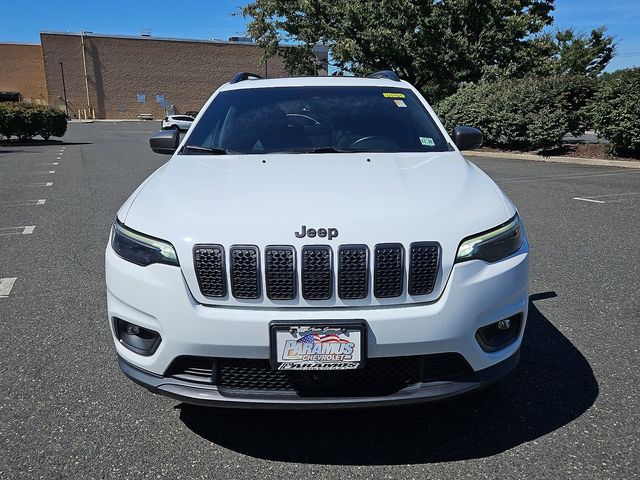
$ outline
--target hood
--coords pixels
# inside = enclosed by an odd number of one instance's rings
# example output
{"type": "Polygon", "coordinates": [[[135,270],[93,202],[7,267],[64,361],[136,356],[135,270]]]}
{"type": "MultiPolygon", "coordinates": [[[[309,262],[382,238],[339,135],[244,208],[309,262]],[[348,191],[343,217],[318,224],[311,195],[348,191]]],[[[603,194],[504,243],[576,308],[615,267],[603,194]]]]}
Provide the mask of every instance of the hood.
{"type": "MultiPolygon", "coordinates": [[[[452,267],[458,245],[463,238],[501,224],[515,214],[513,206],[487,176],[456,152],[435,153],[306,154],[221,156],[179,155],[158,170],[123,208],[118,217],[130,228],[169,241],[175,246],[185,278],[195,298],[203,304],[244,304],[248,301],[233,298],[209,299],[200,294],[193,265],[192,253],[194,244],[221,244],[227,252],[231,245],[255,245],[262,251],[266,245],[292,245],[298,251],[305,245],[331,245],[334,255],[341,244],[367,244],[371,252],[380,243],[403,243],[406,252],[412,242],[425,241],[439,242],[442,248],[441,270],[433,293],[425,298],[365,299],[359,305],[392,304],[433,300],[441,294],[452,267]],[[333,229],[336,238],[300,236],[310,230],[333,229]]],[[[313,307],[340,304],[339,298],[328,301],[313,302],[313,307]]],[[[273,304],[263,297],[258,303],[268,306],[273,304]]],[[[302,300],[295,302],[295,306],[306,306],[302,300]]]]}

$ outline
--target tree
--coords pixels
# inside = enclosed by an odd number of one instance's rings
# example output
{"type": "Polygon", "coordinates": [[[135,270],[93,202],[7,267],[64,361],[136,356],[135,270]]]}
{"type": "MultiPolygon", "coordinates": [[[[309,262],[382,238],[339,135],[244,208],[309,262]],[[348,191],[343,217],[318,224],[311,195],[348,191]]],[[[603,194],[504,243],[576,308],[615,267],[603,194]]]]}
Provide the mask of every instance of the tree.
{"type": "Polygon", "coordinates": [[[312,46],[318,43],[331,46],[332,61],[338,72],[349,72],[359,76],[376,70],[392,68],[434,101],[454,92],[462,82],[477,82],[489,71],[515,76],[524,75],[540,62],[540,58],[550,58],[550,45],[535,36],[552,23],[553,0],[275,0],[255,0],[241,10],[250,19],[247,33],[266,49],[266,55],[281,54],[288,69],[293,73],[313,73],[315,69],[312,46]]]}
{"type": "Polygon", "coordinates": [[[617,71],[611,74],[605,74],[599,80],[600,85],[593,99],[590,109],[592,123],[598,134],[609,140],[613,151],[620,154],[640,156],[640,68],[631,68],[617,71]]]}
{"type": "Polygon", "coordinates": [[[603,71],[614,56],[616,47],[614,38],[605,34],[607,28],[601,27],[591,31],[590,35],[582,34],[576,34],[572,29],[560,30],[556,32],[554,41],[555,47],[555,69],[557,74],[579,75],[595,77],[603,71]]]}
{"type": "Polygon", "coordinates": [[[331,46],[332,62],[338,73],[345,72],[362,75],[378,70],[391,68],[422,91],[432,101],[437,101],[453,93],[463,84],[477,82],[482,79],[519,78],[531,73],[546,76],[557,73],[595,75],[605,67],[614,52],[613,38],[605,36],[604,29],[593,30],[590,37],[575,34],[572,30],[559,31],[555,36],[544,31],[552,22],[553,0],[259,0],[255,0],[241,10],[249,18],[248,33],[264,48],[267,56],[278,54],[283,56],[287,68],[291,74],[315,74],[316,68],[312,48],[316,43],[331,46]]]}

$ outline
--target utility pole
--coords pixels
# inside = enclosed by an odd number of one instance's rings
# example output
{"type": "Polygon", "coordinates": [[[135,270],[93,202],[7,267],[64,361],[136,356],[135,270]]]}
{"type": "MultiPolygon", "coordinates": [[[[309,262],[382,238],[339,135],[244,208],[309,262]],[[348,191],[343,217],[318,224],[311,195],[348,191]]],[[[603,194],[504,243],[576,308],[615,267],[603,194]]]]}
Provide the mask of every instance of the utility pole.
{"type": "Polygon", "coordinates": [[[91,106],[89,92],[88,76],[87,71],[87,67],[85,49],[84,37],[86,33],[93,33],[91,32],[86,32],[83,30],[81,30],[81,40],[82,54],[84,73],[85,86],[86,92],[87,110],[90,114],[91,110],[91,106]]]}
{"type": "Polygon", "coordinates": [[[65,108],[65,113],[68,118],[69,116],[68,110],[67,97],[66,88],[64,71],[63,62],[59,62],[61,68],[62,80],[63,92],[65,108]]]}

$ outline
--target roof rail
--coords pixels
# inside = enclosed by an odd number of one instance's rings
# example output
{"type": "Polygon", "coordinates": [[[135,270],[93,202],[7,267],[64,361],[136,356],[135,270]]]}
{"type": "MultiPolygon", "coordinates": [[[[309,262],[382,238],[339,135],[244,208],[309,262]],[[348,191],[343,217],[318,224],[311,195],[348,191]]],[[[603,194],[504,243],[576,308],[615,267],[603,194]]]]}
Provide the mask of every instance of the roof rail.
{"type": "Polygon", "coordinates": [[[371,78],[378,79],[385,78],[394,81],[400,81],[400,79],[396,73],[390,70],[382,70],[384,71],[379,71],[366,76],[366,78],[371,78]]]}
{"type": "Polygon", "coordinates": [[[249,80],[262,79],[262,77],[256,74],[254,74],[246,72],[238,72],[238,73],[234,75],[230,82],[232,84],[238,83],[242,81],[249,80]]]}

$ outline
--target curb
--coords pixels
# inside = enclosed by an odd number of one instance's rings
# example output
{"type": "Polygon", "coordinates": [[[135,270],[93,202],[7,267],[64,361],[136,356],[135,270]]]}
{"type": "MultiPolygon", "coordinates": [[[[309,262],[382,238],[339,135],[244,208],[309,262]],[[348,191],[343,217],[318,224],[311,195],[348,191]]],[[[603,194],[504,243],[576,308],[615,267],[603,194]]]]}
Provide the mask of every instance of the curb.
{"type": "Polygon", "coordinates": [[[155,122],[159,122],[163,119],[157,119],[86,119],[88,120],[80,119],[82,120],[74,119],[68,120],[68,123],[80,124],[89,123],[128,123],[133,122],[140,123],[147,122],[151,123],[155,122]]]}
{"type": "Polygon", "coordinates": [[[482,157],[502,159],[524,160],[545,162],[599,166],[603,166],[618,167],[634,169],[640,169],[640,161],[629,161],[585,158],[573,157],[567,157],[553,156],[545,157],[538,155],[497,152],[462,151],[461,153],[466,157],[482,157]]]}

